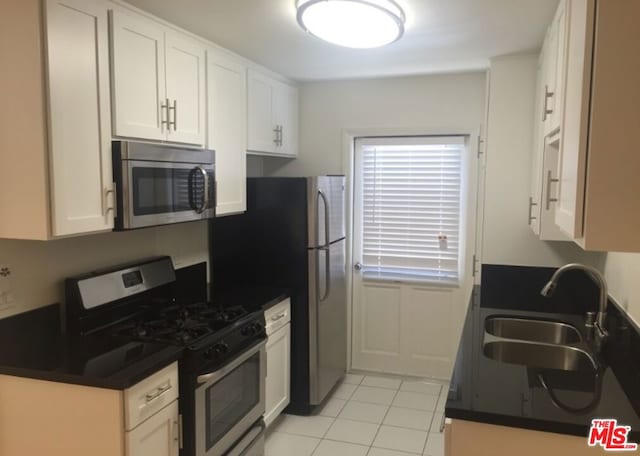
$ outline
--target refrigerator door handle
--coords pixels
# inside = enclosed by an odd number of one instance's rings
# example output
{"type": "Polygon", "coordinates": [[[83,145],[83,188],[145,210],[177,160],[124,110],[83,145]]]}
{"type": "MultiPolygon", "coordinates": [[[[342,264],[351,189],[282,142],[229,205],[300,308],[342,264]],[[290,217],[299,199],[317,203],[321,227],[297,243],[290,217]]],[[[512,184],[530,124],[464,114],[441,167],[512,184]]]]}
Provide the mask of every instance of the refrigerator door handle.
{"type": "MultiPolygon", "coordinates": [[[[328,200],[326,196],[322,190],[318,190],[318,200],[322,198],[324,205],[324,217],[325,243],[323,247],[328,248],[330,243],[330,210],[328,200]]],[[[319,238],[319,226],[317,227],[318,233],[319,238]]]]}
{"type": "MultiPolygon", "coordinates": [[[[319,296],[319,302],[325,301],[330,294],[331,282],[330,247],[330,210],[328,200],[325,194],[320,190],[318,190],[318,199],[322,198],[324,205],[325,239],[325,245],[318,249],[325,252],[325,290],[322,296],[319,296]]],[[[319,292],[319,285],[318,287],[318,294],[319,292]]]]}

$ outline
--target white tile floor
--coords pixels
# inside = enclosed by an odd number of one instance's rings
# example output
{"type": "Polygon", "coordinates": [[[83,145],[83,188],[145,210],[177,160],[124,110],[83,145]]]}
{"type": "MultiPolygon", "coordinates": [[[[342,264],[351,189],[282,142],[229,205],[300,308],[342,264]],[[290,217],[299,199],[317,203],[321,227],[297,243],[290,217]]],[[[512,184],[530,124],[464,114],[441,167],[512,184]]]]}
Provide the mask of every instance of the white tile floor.
{"type": "Polygon", "coordinates": [[[443,456],[443,435],[439,432],[448,388],[445,383],[435,380],[371,374],[353,374],[347,375],[316,415],[307,417],[283,415],[269,428],[264,456],[408,456],[412,455],[443,456]]]}

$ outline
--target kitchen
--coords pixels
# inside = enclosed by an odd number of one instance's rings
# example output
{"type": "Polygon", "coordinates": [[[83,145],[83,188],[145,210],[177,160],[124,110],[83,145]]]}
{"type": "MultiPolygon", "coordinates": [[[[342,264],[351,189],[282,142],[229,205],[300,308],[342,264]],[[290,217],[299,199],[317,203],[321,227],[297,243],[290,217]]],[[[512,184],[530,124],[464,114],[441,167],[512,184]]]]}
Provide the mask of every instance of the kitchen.
{"type": "MultiPolygon", "coordinates": [[[[595,454],[606,450],[586,445],[591,418],[613,419],[632,428],[630,442],[638,442],[637,362],[638,274],[638,161],[629,132],[639,129],[637,33],[633,24],[640,11],[634,0],[372,2],[387,5],[401,30],[379,49],[350,49],[323,42],[296,15],[296,2],[200,2],[34,0],[3,3],[0,78],[7,107],[0,115],[0,287],[0,454],[208,455],[229,454],[465,455],[470,454],[595,454]],[[455,221],[419,233],[428,254],[416,268],[434,275],[416,276],[384,262],[385,252],[370,234],[368,207],[386,195],[370,193],[368,168],[382,173],[371,182],[384,182],[386,150],[400,157],[423,152],[421,174],[448,174],[438,189],[455,221]],[[505,337],[514,318],[565,322],[567,338],[533,343],[523,328],[505,337]],[[150,340],[159,316],[191,334],[198,343],[150,340]],[[557,292],[546,298],[539,293],[558,267],[577,262],[596,269],[558,276],[557,292]],[[343,237],[330,223],[340,217],[324,211],[344,201],[344,240],[335,257],[328,253],[343,237]],[[328,175],[345,196],[322,200],[323,183],[301,177],[328,175]],[[525,345],[550,351],[534,362],[517,352],[525,345]],[[184,197],[190,222],[177,217],[171,197],[184,197]],[[608,284],[607,319],[600,310],[598,282],[608,284]],[[567,346],[577,359],[558,366],[545,362],[567,354],[567,346]],[[218,384],[204,399],[197,385],[218,384]],[[328,309],[318,304],[320,297],[343,305],[328,309]],[[246,385],[249,371],[267,383],[246,385]],[[182,194],[165,196],[167,179],[182,194]],[[260,181],[283,187],[260,192],[260,181]],[[226,374],[205,378],[214,365],[226,374]]],[[[309,12],[318,1],[297,4],[309,12]]],[[[329,1],[361,7],[368,2],[329,1]]],[[[396,230],[382,233],[397,244],[396,230]]],[[[417,216],[410,229],[422,229],[417,216]]]]}

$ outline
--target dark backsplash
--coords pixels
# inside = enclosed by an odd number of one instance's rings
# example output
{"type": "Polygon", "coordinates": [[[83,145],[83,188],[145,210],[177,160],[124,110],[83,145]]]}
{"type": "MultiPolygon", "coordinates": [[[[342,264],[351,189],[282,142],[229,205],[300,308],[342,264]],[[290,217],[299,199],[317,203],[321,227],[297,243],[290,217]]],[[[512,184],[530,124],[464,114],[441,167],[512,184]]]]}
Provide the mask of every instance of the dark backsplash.
{"type": "Polygon", "coordinates": [[[553,295],[547,298],[541,296],[540,291],[552,276],[557,268],[515,266],[482,264],[481,307],[499,308],[558,313],[583,314],[588,311],[597,311],[598,303],[598,288],[589,277],[581,271],[569,271],[562,276],[553,295]]]}

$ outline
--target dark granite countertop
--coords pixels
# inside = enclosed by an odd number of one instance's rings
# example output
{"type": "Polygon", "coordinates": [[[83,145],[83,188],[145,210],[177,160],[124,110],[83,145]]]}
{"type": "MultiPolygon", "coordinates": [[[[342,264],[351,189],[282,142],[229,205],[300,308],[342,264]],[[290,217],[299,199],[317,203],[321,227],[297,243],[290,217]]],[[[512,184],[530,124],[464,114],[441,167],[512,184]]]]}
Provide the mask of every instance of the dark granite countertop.
{"type": "Polygon", "coordinates": [[[95,337],[89,336],[75,339],[62,333],[60,329],[60,307],[56,304],[27,312],[0,320],[0,374],[9,375],[110,389],[126,389],[180,358],[182,351],[180,347],[157,344],[132,342],[115,338],[95,337]]]}
{"type": "Polygon", "coordinates": [[[214,290],[212,301],[213,305],[220,305],[224,307],[231,307],[235,305],[241,305],[249,311],[253,311],[261,309],[266,310],[272,307],[290,296],[289,291],[281,288],[257,287],[249,287],[245,288],[238,288],[217,292],[214,290]]]}
{"type": "Polygon", "coordinates": [[[600,368],[601,395],[596,395],[598,378],[593,371],[568,372],[559,370],[539,369],[496,361],[486,356],[483,351],[486,317],[500,315],[509,315],[558,320],[572,324],[584,334],[584,316],[576,313],[547,313],[507,308],[503,302],[496,302],[496,309],[480,295],[480,288],[476,286],[465,322],[445,411],[446,417],[485,423],[587,437],[592,418],[616,418],[620,424],[632,426],[631,439],[637,442],[640,437],[640,370],[638,366],[638,332],[615,306],[610,305],[607,323],[610,335],[606,348],[598,357],[600,368]],[[573,408],[581,408],[594,402],[591,411],[570,412],[557,406],[539,379],[540,372],[545,376],[547,385],[563,405],[573,408]]]}

